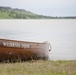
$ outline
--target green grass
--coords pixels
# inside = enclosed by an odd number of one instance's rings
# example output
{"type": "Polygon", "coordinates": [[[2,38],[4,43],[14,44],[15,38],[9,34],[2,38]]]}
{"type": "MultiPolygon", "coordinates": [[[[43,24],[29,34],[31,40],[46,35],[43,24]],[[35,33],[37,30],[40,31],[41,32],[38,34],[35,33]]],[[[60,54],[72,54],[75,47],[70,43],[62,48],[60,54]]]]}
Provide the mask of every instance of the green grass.
{"type": "Polygon", "coordinates": [[[4,19],[6,18],[4,17],[9,18],[8,13],[2,12],[0,12],[0,19],[4,19]]]}
{"type": "Polygon", "coordinates": [[[15,62],[17,63],[0,63],[0,75],[76,75],[76,60],[72,61],[74,60],[64,61],[46,61],[40,60],[36,61],[32,60],[34,61],[19,62],[21,63],[15,62]]]}

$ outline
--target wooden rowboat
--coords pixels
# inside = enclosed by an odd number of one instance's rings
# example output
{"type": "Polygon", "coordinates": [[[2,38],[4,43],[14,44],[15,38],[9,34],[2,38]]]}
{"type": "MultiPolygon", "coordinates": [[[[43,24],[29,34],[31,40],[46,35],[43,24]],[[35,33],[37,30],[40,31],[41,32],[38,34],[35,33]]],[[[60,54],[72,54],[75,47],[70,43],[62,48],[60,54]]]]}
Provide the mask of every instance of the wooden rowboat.
{"type": "Polygon", "coordinates": [[[9,60],[12,61],[10,60],[15,61],[21,61],[35,59],[48,59],[49,55],[49,51],[51,50],[50,44],[46,42],[40,43],[36,42],[32,42],[20,41],[12,40],[4,39],[0,39],[0,61],[5,61],[9,60]],[[50,50],[49,48],[50,46],[50,50]]]}

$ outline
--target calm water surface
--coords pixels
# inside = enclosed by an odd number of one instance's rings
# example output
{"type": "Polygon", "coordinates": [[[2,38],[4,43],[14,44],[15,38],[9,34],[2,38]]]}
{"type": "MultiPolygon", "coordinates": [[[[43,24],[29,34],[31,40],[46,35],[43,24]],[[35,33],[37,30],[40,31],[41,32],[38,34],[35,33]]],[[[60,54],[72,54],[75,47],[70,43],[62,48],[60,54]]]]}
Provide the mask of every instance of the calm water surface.
{"type": "Polygon", "coordinates": [[[53,20],[0,20],[0,38],[11,39],[17,40],[30,41],[39,42],[43,42],[47,41],[51,43],[50,44],[52,45],[52,50],[49,54],[50,59],[53,60],[76,60],[76,19],[65,19],[59,20],[61,19],[55,20],[51,19],[53,20]]]}

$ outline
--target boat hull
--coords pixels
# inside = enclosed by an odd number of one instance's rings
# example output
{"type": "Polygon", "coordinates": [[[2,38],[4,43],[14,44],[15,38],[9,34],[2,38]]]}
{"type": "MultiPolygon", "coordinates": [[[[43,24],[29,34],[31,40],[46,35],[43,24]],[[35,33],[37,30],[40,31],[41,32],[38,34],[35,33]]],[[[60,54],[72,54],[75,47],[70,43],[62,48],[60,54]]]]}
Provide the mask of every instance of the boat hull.
{"type": "Polygon", "coordinates": [[[26,42],[22,41],[10,40],[4,39],[0,39],[0,61],[12,60],[13,61],[22,61],[26,60],[39,59],[48,59],[49,53],[49,43],[44,43],[32,42],[28,42],[24,41],[26,42]]]}

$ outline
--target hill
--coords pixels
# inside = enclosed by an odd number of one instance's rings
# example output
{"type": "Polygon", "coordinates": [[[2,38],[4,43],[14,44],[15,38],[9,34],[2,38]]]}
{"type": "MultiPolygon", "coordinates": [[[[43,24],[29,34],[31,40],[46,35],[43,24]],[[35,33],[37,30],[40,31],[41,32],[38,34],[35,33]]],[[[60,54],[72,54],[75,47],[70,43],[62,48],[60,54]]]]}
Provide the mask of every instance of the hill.
{"type": "Polygon", "coordinates": [[[4,7],[0,6],[0,19],[76,19],[76,16],[72,17],[73,16],[69,17],[56,17],[48,16],[40,15],[33,13],[29,11],[23,10],[25,9],[12,8],[8,7],[4,7]]]}
{"type": "Polygon", "coordinates": [[[52,17],[48,16],[38,15],[29,11],[27,11],[23,9],[16,9],[18,8],[14,9],[9,7],[0,7],[0,19],[50,19],[52,17]]]}

